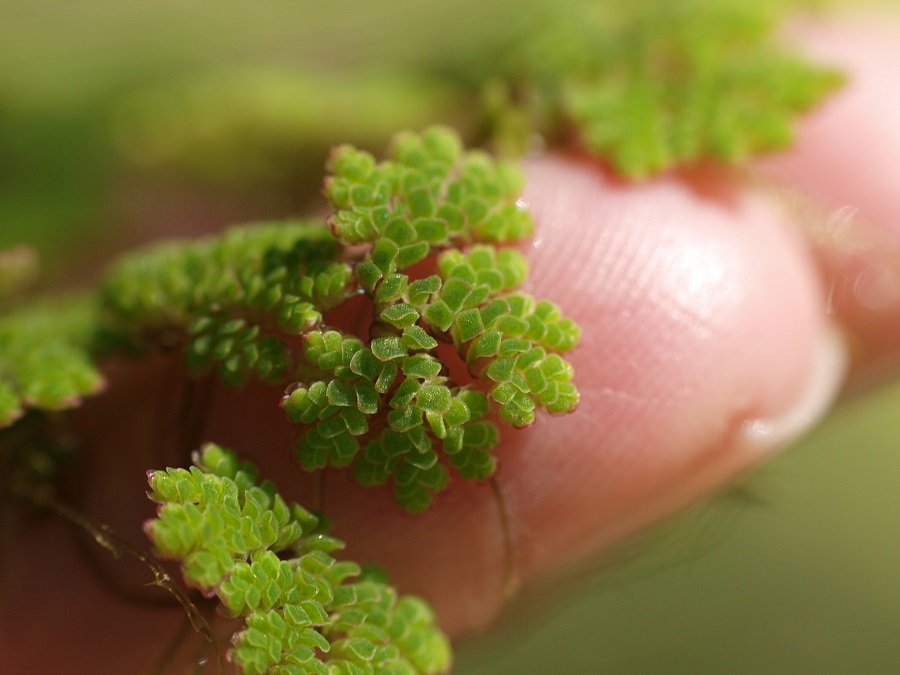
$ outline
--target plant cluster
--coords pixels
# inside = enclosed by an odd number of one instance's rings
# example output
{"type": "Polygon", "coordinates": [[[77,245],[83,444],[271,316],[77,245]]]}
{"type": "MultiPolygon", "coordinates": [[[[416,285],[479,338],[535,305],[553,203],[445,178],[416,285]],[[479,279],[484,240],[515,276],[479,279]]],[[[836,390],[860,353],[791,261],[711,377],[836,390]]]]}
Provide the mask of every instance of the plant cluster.
{"type": "MultiPolygon", "coordinates": [[[[398,134],[386,161],[346,145],[333,151],[324,190],[335,210],[329,218],[249,225],[193,242],[170,242],[124,257],[110,268],[97,292],[44,311],[24,308],[6,315],[0,329],[5,346],[3,415],[8,424],[26,408],[44,412],[72,406],[102,385],[97,359],[114,351],[138,354],[148,350],[182,350],[187,369],[198,376],[213,375],[227,386],[241,386],[251,378],[287,389],[281,404],[288,421],[303,427],[295,455],[305,470],[352,466],[355,478],[366,486],[391,481],[400,507],[421,512],[448,483],[451,469],[464,478],[482,480],[493,474],[499,421],[521,428],[533,423],[539,410],[558,415],[572,411],[578,403],[572,368],[563,355],[578,344],[579,328],[554,305],[520,290],[527,277],[526,259],[509,245],[532,233],[532,218],[517,202],[523,178],[512,165],[463,148],[456,133],[435,126],[422,133],[398,134]],[[346,302],[363,295],[372,314],[362,334],[353,334],[328,322],[346,302]],[[466,381],[454,379],[443,346],[456,353],[466,381]]],[[[226,613],[245,620],[229,655],[246,673],[427,673],[443,671],[449,662],[448,650],[426,607],[367,576],[350,583],[360,570],[354,563],[336,561],[329,555],[342,545],[319,531],[318,519],[298,506],[287,506],[270,484],[254,485],[255,469],[211,444],[195,457],[195,468],[151,472],[150,497],[162,505],[146,529],[160,555],[180,561],[187,584],[219,598],[226,613]]]]}
{"type": "Polygon", "coordinates": [[[500,130],[511,126],[502,122],[505,115],[526,119],[525,132],[573,136],[582,148],[608,162],[618,174],[637,179],[677,166],[707,160],[734,164],[761,152],[786,148],[792,140],[794,117],[810,108],[844,81],[838,71],[814,65],[790,53],[771,37],[782,13],[765,1],[749,5],[717,0],[678,0],[664,3],[634,3],[632,9],[613,19],[597,10],[565,18],[556,29],[544,32],[536,41],[522,42],[519,52],[510,58],[505,97],[496,102],[500,130]]]}
{"type": "Polygon", "coordinates": [[[334,150],[324,191],[336,210],[327,222],[306,221],[241,228],[214,239],[170,245],[123,259],[110,274],[100,293],[107,329],[133,345],[185,344],[188,368],[197,373],[213,370],[225,384],[239,385],[251,376],[279,384],[291,383],[281,405],[290,421],[306,426],[295,453],[306,470],[351,466],[362,484],[393,482],[398,502],[409,511],[422,511],[450,477],[440,454],[465,478],[485,479],[495,470],[492,451],[499,432],[487,415],[492,404],[501,419],[519,428],[532,424],[539,408],[558,415],[573,410],[578,400],[571,367],[561,355],[578,344],[579,329],[551,303],[518,290],[528,274],[525,258],[512,248],[497,248],[532,233],[531,216],[517,204],[522,176],[511,166],[479,152],[464,152],[455,133],[437,126],[420,134],[399,134],[386,161],[379,163],[369,154],[346,145],[334,150]],[[361,292],[369,298],[373,313],[368,337],[349,334],[325,324],[324,316],[361,292]],[[472,383],[455,382],[436,350],[441,343],[452,344],[471,375],[472,383]],[[413,267],[437,273],[409,274],[413,267]],[[356,259],[347,250],[363,246],[356,259]]]}
{"type": "MultiPolygon", "coordinates": [[[[775,33],[790,6],[810,3],[763,0],[751,4],[727,0],[634,0],[630,2],[572,2],[562,11],[557,4],[531,6],[506,27],[494,31],[488,44],[479,43],[421,60],[428,68],[409,68],[376,76],[383,89],[392,93],[398,117],[415,119],[416,111],[449,109],[470,123],[463,125],[468,136],[508,154],[518,154],[537,144],[572,145],[604,161],[618,174],[635,180],[675,167],[707,161],[736,164],[762,152],[782,149],[791,143],[795,118],[821,101],[844,81],[839,71],[809,62],[795,53],[775,33]]],[[[357,120],[342,132],[364,139],[370,131],[365,118],[350,113],[358,108],[373,109],[371,90],[348,81],[349,99],[334,96],[333,86],[318,85],[313,74],[272,68],[268,71],[196,73],[180,82],[137,93],[121,115],[123,151],[158,164],[172,163],[203,174],[212,171],[199,166],[219,165],[222,148],[257,155],[259,160],[301,137],[309,144],[321,126],[296,113],[290,120],[273,111],[268,97],[242,95],[266,85],[291,109],[309,100],[345,100],[344,116],[357,120]],[[215,144],[204,148],[205,128],[215,129],[215,144]]]]}
{"type": "Polygon", "coordinates": [[[450,664],[450,650],[446,639],[434,625],[429,607],[415,597],[401,597],[374,572],[364,573],[356,563],[336,560],[331,554],[344,544],[321,531],[321,519],[296,504],[287,504],[270,482],[257,483],[255,466],[238,461],[234,453],[211,443],[195,454],[192,469],[171,469],[149,472],[150,497],[159,504],[157,517],[144,526],[160,555],[180,561],[187,584],[219,599],[225,613],[241,619],[243,627],[234,637],[230,657],[248,675],[376,675],[412,675],[444,672],[450,664]]]}
{"type": "MultiPolygon", "coordinates": [[[[332,150],[323,191],[332,208],[331,216],[246,225],[203,240],[168,242],[123,257],[109,268],[98,290],[34,303],[25,292],[35,273],[34,257],[24,247],[0,253],[0,473],[0,492],[46,506],[55,464],[66,452],[40,439],[52,417],[103,389],[102,359],[110,354],[179,350],[189,373],[238,388],[253,380],[284,389],[282,413],[299,431],[294,455],[302,469],[347,468],[361,485],[391,484],[400,508],[422,512],[452,479],[486,480],[496,469],[495,449],[502,425],[527,428],[543,413],[567,414],[580,400],[566,354],[580,343],[579,327],[554,304],[523,291],[529,265],[514,245],[531,235],[534,222],[519,200],[523,177],[514,165],[479,151],[464,151],[458,133],[438,126],[396,135],[385,160],[347,144],[332,150]]],[[[605,161],[620,175],[633,178],[705,159],[732,161],[789,143],[793,116],[817,102],[840,81],[839,76],[771,48],[772,13],[727,2],[688,0],[609,12],[580,10],[556,19],[494,59],[484,59],[465,78],[445,63],[446,81],[433,84],[443,97],[457,86],[457,100],[476,101],[484,139],[502,150],[523,149],[536,134],[553,141],[573,141],[605,161]]],[[[186,584],[220,601],[222,612],[242,622],[228,655],[244,674],[436,674],[450,667],[449,647],[423,600],[399,596],[379,575],[337,558],[342,542],[326,534],[320,517],[280,497],[272,484],[256,482],[256,468],[211,443],[194,454],[194,467],[150,471],[150,496],[160,506],[145,528],[159,556],[180,562],[186,584]]],[[[57,504],[51,508],[78,524],[88,523],[57,504]]]]}

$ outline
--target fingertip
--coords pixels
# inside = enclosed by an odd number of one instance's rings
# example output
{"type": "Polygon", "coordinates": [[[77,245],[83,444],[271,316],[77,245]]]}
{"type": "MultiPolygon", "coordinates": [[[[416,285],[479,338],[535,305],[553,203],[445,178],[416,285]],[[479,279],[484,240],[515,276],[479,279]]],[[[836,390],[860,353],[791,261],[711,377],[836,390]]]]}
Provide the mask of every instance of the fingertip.
{"type": "MultiPolygon", "coordinates": [[[[819,346],[827,337],[822,289],[798,232],[774,204],[727,178],[693,175],[669,175],[635,185],[618,182],[590,163],[551,158],[529,163],[526,199],[538,222],[539,238],[531,253],[534,273],[530,283],[535,294],[555,298],[583,328],[582,346],[571,356],[583,402],[569,419],[542,419],[528,435],[503,444],[498,480],[507,505],[516,567],[524,580],[600,549],[728,481],[787,439],[773,436],[761,444],[747,442],[747,424],[755,420],[781,420],[801,404],[818,369],[819,346]]],[[[839,376],[818,385],[825,389],[808,415],[785,436],[796,434],[815,420],[834,393],[839,376]]]]}
{"type": "Polygon", "coordinates": [[[532,271],[527,290],[555,302],[583,327],[582,344],[570,355],[582,401],[575,413],[561,417],[542,416],[529,430],[503,429],[495,483],[472,484],[455,478],[426,514],[402,515],[387,490],[363,491],[345,475],[329,475],[326,503],[339,535],[353,542],[351,555],[384,563],[404,591],[423,595],[434,605],[443,627],[455,637],[488,626],[518,585],[555,572],[601,550],[709,492],[768,455],[813,423],[828,405],[840,379],[841,344],[826,327],[823,293],[803,241],[779,207],[735,182],[706,175],[667,176],[638,184],[620,183],[591,163],[550,157],[527,164],[528,183],[524,197],[537,222],[537,235],[527,251],[532,271]]]}

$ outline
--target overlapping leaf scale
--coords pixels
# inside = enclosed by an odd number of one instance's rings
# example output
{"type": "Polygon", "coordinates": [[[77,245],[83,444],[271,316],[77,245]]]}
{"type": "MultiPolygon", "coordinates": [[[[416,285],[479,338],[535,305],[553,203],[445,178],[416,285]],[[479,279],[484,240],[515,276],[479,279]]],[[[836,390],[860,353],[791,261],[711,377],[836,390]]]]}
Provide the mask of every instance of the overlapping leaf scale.
{"type": "Polygon", "coordinates": [[[496,466],[496,459],[491,452],[499,440],[499,433],[495,423],[484,419],[488,411],[488,399],[483,393],[472,390],[462,390],[459,395],[464,401],[468,410],[468,419],[450,430],[443,441],[443,449],[448,456],[450,464],[464,477],[475,480],[482,480],[493,474],[496,466]]]}
{"type": "Polygon", "coordinates": [[[103,386],[103,377],[94,365],[95,326],[99,318],[94,299],[85,297],[52,304],[38,304],[13,311],[0,317],[0,428],[10,425],[23,415],[27,409],[58,410],[77,406],[84,397],[98,392],[103,386]]]}
{"type": "Polygon", "coordinates": [[[393,384],[399,371],[397,360],[407,354],[398,338],[389,337],[373,340],[370,346],[364,346],[359,339],[332,330],[310,332],[304,340],[304,355],[307,361],[332,379],[318,379],[307,386],[298,382],[283,399],[281,405],[291,422],[315,425],[299,440],[296,455],[302,466],[310,471],[328,466],[343,467],[351,464],[359,449],[357,437],[369,432],[368,418],[382,410],[382,396],[393,384]]]}
{"type": "MultiPolygon", "coordinates": [[[[151,472],[149,476],[150,497],[160,504],[157,517],[145,524],[145,530],[162,556],[181,560],[186,582],[207,592],[214,591],[232,571],[236,564],[261,551],[280,551],[294,545],[303,534],[317,526],[317,519],[296,505],[289,507],[270,485],[254,486],[251,477],[240,471],[233,477],[207,473],[195,466],[189,470],[172,468],[151,472]]],[[[206,446],[214,452],[221,452],[216,446],[206,446]]]]}
{"type": "Polygon", "coordinates": [[[220,380],[229,385],[236,386],[244,382],[248,373],[253,372],[262,380],[278,381],[288,367],[289,359],[284,342],[274,335],[260,335],[261,330],[259,325],[249,323],[243,318],[230,318],[225,312],[199,317],[187,329],[191,338],[186,348],[186,363],[189,370],[198,374],[216,364],[216,372],[220,380]]]}
{"type": "MultiPolygon", "coordinates": [[[[446,468],[440,464],[434,440],[443,441],[444,450],[451,454],[467,449],[467,458],[471,453],[472,443],[463,444],[465,426],[476,418],[471,411],[474,406],[482,417],[487,408],[485,394],[452,386],[445,374],[442,363],[427,351],[438,343],[417,325],[399,334],[389,334],[373,339],[368,347],[359,340],[336,331],[313,331],[305,337],[304,354],[309,363],[333,379],[320,379],[307,386],[299,383],[282,399],[282,406],[291,421],[312,426],[298,442],[296,456],[305,469],[314,470],[330,465],[339,468],[355,463],[355,477],[364,484],[384,483],[393,476],[395,491],[401,504],[411,510],[422,510],[430,501],[431,495],[443,489],[447,481],[446,468]],[[360,437],[371,436],[371,419],[376,415],[382,428],[378,438],[369,442],[364,452],[359,454],[360,437]],[[418,329],[422,336],[408,338],[412,328],[418,329]]],[[[482,478],[483,472],[469,472],[482,478]]],[[[459,466],[476,465],[470,461],[459,466]]],[[[482,442],[481,450],[490,449],[482,442]]]]}
{"type": "Polygon", "coordinates": [[[526,426],[534,422],[535,408],[540,407],[554,414],[569,412],[578,404],[578,393],[572,381],[572,366],[559,355],[578,345],[580,331],[572,320],[564,317],[555,305],[545,300],[538,301],[526,293],[511,291],[525,279],[527,268],[522,256],[513,250],[495,251],[489,246],[476,246],[468,255],[455,251],[445,252],[439,260],[440,289],[421,301],[421,317],[435,331],[449,334],[474,373],[490,384],[489,396],[498,404],[500,417],[516,426],[526,426]]]}
{"type": "Polygon", "coordinates": [[[381,435],[368,443],[354,466],[354,476],[363,485],[383,484],[392,478],[395,497],[400,505],[406,510],[412,512],[424,511],[431,502],[433,495],[445,489],[448,481],[447,468],[441,464],[424,427],[420,424],[400,433],[389,427],[384,429],[381,435]]]}
{"type": "Polygon", "coordinates": [[[441,401],[438,413],[429,397],[433,389],[443,385],[417,383],[418,391],[414,394],[398,390],[398,394],[418,398],[424,388],[428,393],[418,405],[408,405],[393,410],[401,413],[379,437],[369,442],[354,466],[354,477],[364,485],[380,485],[393,478],[394,495],[401,506],[408,511],[424,511],[430,504],[433,496],[446,488],[448,479],[447,469],[439,460],[432,438],[438,438],[450,463],[463,477],[480,480],[492,475],[496,461],[491,453],[499,438],[496,426],[483,418],[488,410],[487,398],[483,393],[470,389],[448,389],[449,403],[443,393],[436,397],[441,401]]]}
{"type": "MultiPolygon", "coordinates": [[[[371,575],[359,579],[360,569],[356,563],[336,560],[330,553],[344,546],[340,541],[318,532],[319,520],[295,504],[288,506],[270,483],[255,485],[256,469],[238,461],[233,453],[211,443],[193,457],[196,465],[191,470],[169,469],[150,473],[151,497],[161,503],[158,516],[146,529],[162,555],[180,560],[188,583],[217,596],[228,614],[244,619],[244,626],[234,637],[229,657],[246,675],[280,674],[389,673],[427,675],[446,672],[450,660],[449,643],[435,626],[431,611],[423,601],[410,597],[398,598],[394,590],[371,575]],[[213,557],[226,559],[214,573],[196,574],[197,551],[203,548],[213,557]],[[240,532],[223,545],[219,521],[240,532]],[[235,542],[248,529],[266,534],[255,542],[235,542]]],[[[205,559],[206,570],[216,568],[205,559]]]]}
{"type": "Polygon", "coordinates": [[[489,453],[497,441],[496,427],[489,422],[475,422],[487,412],[487,400],[483,393],[469,389],[450,388],[445,378],[418,379],[413,375],[407,375],[407,379],[397,388],[390,402],[392,409],[387,416],[388,425],[379,436],[368,443],[354,465],[354,477],[364,485],[380,485],[393,478],[394,495],[401,506],[408,511],[424,511],[431,502],[432,496],[446,488],[448,479],[447,469],[440,461],[433,439],[438,439],[451,464],[468,478],[487,478],[494,469],[493,458],[489,453]]]}
{"type": "Polygon", "coordinates": [[[332,650],[329,655],[331,663],[342,668],[338,673],[407,674],[443,672],[449,664],[449,652],[446,638],[433,628],[434,616],[427,604],[418,598],[406,596],[398,598],[394,590],[383,583],[363,580],[352,585],[355,603],[333,612],[333,622],[325,632],[330,636],[343,634],[345,637],[332,642],[332,650]]]}
{"type": "Polygon", "coordinates": [[[383,484],[393,477],[393,488],[398,501],[407,511],[423,511],[430,504],[433,495],[445,489],[448,479],[446,467],[441,463],[435,445],[437,439],[450,461],[465,477],[482,479],[491,474],[494,464],[489,452],[497,442],[496,428],[488,421],[477,422],[487,412],[487,400],[483,393],[465,388],[451,388],[445,378],[420,380],[410,376],[397,389],[391,400],[392,411],[387,416],[388,424],[379,437],[369,441],[355,463],[354,476],[363,485],[383,484]]]}
{"type": "Polygon", "coordinates": [[[263,379],[277,381],[287,373],[289,352],[281,334],[301,334],[321,323],[322,312],[346,300],[353,275],[349,266],[334,260],[339,248],[323,225],[312,220],[236,228],[221,236],[190,243],[169,244],[124,260],[110,274],[102,290],[110,325],[124,335],[138,342],[148,338],[164,343],[179,343],[187,337],[188,365],[197,372],[216,366],[221,379],[238,385],[250,372],[263,379]]]}
{"type": "Polygon", "coordinates": [[[813,66],[772,46],[770,36],[773,17],[758,7],[691,2],[663,4],[652,12],[644,12],[620,32],[603,36],[582,33],[580,72],[559,72],[557,77],[568,76],[561,103],[565,115],[573,119],[587,148],[609,159],[617,170],[627,176],[641,177],[679,163],[690,163],[706,157],[724,161],[742,160],[754,153],[785,147],[791,140],[793,118],[819,101],[843,80],[836,72],[813,66]]]}
{"type": "Polygon", "coordinates": [[[336,211],[329,219],[329,225],[340,240],[350,244],[374,243],[371,258],[357,271],[367,288],[374,288],[372,277],[386,276],[420,261],[435,247],[446,247],[455,242],[478,241],[500,242],[517,240],[531,234],[533,226],[530,215],[516,204],[522,183],[522,176],[515,167],[476,151],[464,152],[457,134],[445,127],[431,127],[421,134],[406,132],[396,136],[387,160],[377,163],[369,153],[347,146],[336,148],[329,161],[325,192],[336,211]],[[392,259],[383,265],[375,262],[387,249],[392,249],[392,259]]]}
{"type": "MultiPolygon", "coordinates": [[[[250,612],[247,616],[247,628],[236,636],[232,656],[247,674],[280,673],[338,673],[379,675],[386,673],[412,675],[446,672],[450,658],[447,640],[434,626],[434,617],[425,603],[414,597],[398,598],[393,589],[381,582],[368,581],[348,582],[348,578],[358,573],[351,570],[340,579],[324,580],[305,570],[307,558],[300,558],[294,563],[302,572],[295,572],[296,577],[307,576],[294,583],[314,598],[318,588],[333,591],[332,598],[294,600],[267,610],[250,612]]],[[[325,563],[331,569],[351,565],[328,559],[325,563]]]]}

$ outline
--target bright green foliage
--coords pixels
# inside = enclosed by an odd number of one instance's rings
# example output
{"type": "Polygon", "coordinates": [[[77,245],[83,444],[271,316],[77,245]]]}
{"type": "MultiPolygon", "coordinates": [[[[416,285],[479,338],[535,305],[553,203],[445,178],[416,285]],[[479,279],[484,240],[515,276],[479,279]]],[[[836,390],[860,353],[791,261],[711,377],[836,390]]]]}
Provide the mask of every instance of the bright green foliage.
{"type": "Polygon", "coordinates": [[[103,378],[94,364],[91,352],[98,312],[91,299],[81,298],[52,304],[39,304],[11,312],[0,317],[0,428],[9,425],[21,416],[27,408],[46,410],[58,410],[77,406],[83,397],[98,392],[103,384],[103,378]]]}
{"type": "Polygon", "coordinates": [[[215,366],[222,381],[238,385],[251,373],[265,380],[279,381],[287,372],[290,361],[289,349],[282,335],[303,334],[321,322],[323,312],[343,302],[351,292],[351,271],[349,265],[335,260],[340,248],[323,225],[312,220],[235,228],[222,236],[189,243],[173,243],[124,259],[109,275],[102,291],[110,325],[124,336],[141,344],[152,340],[166,344],[187,342],[187,362],[192,371],[200,372],[215,366]]]}
{"type": "Polygon", "coordinates": [[[464,355],[471,371],[489,384],[489,397],[499,404],[500,416],[515,426],[527,426],[534,421],[536,406],[555,414],[562,414],[573,410],[578,401],[577,391],[571,381],[573,373],[570,365],[558,355],[577,346],[581,332],[573,321],[562,316],[558,308],[548,301],[537,301],[528,294],[508,291],[520,284],[526,273],[525,261],[517,252],[508,249],[497,254],[490,246],[477,246],[468,255],[448,250],[438,261],[443,284],[423,305],[423,320],[435,331],[449,332],[460,354],[464,355]]]}
{"type": "MultiPolygon", "coordinates": [[[[47,411],[71,407],[103,385],[95,359],[112,350],[179,347],[192,373],[215,372],[226,384],[239,385],[251,377],[290,386],[281,404],[290,421],[306,426],[295,453],[304,468],[349,467],[362,485],[391,483],[400,505],[421,512],[455,475],[480,481],[494,473],[499,430],[492,416],[518,428],[533,424],[537,411],[566,414],[579,403],[567,354],[579,341],[579,328],[553,304],[520,291],[528,273],[524,257],[501,246],[531,234],[532,219],[517,201],[523,178],[513,166],[464,149],[453,131],[437,127],[398,135],[385,162],[347,145],[332,153],[325,191],[335,211],[326,223],[306,221],[256,225],[197,242],[170,244],[124,259],[110,272],[98,296],[66,304],[23,308],[22,292],[34,278],[35,260],[25,247],[0,254],[0,428],[37,409],[2,435],[15,441],[0,458],[0,493],[33,495],[54,478],[65,454],[46,441],[47,411]],[[365,338],[334,329],[324,316],[359,292],[372,302],[371,326],[365,338]],[[460,380],[446,355],[451,347],[469,373],[460,380]]],[[[481,93],[496,147],[525,147],[535,140],[575,141],[627,177],[637,177],[705,159],[733,161],[789,143],[793,118],[838,85],[841,77],[774,50],[769,38],[774,21],[763,4],[724,0],[631,0],[552,9],[552,19],[494,60],[480,52],[481,76],[453,78],[454,98],[470,106],[481,93]]],[[[280,497],[271,483],[256,484],[256,470],[219,446],[207,445],[190,468],[150,472],[150,494],[160,508],[145,528],[161,555],[180,561],[187,583],[220,601],[225,613],[243,622],[229,655],[243,673],[408,674],[445,672],[450,662],[448,645],[422,600],[399,597],[384,581],[332,556],[343,544],[324,533],[318,517],[280,497]]],[[[261,72],[206,78],[199,86],[175,87],[120,113],[116,136],[120,147],[136,164],[172,163],[220,176],[240,176],[297,151],[294,141],[336,121],[315,111],[336,110],[331,96],[305,96],[310,90],[348,90],[344,84],[261,72]]],[[[445,82],[430,89],[391,78],[353,84],[347,135],[370,143],[387,116],[434,117],[418,104],[443,99],[445,82]]]]}
{"type": "Polygon", "coordinates": [[[475,243],[465,252],[451,247],[436,260],[439,274],[413,279],[402,271],[434,250],[475,239],[510,241],[531,231],[530,217],[515,204],[521,178],[510,165],[496,165],[480,153],[462,154],[457,136],[438,126],[419,135],[402,133],[394,142],[391,159],[378,164],[371,155],[344,145],[332,155],[325,191],[338,211],[328,220],[338,237],[351,244],[371,244],[354,273],[373,303],[373,339],[368,343],[334,330],[313,330],[304,337],[304,355],[313,372],[286,395],[281,403],[290,421],[310,426],[297,445],[297,459],[307,470],[353,466],[354,475],[363,485],[381,484],[391,480],[399,504],[409,511],[423,511],[448,482],[447,462],[466,478],[485,479],[496,465],[490,452],[498,441],[498,430],[486,417],[491,399],[503,419],[516,426],[532,424],[537,407],[556,414],[571,411],[579,401],[569,364],[558,355],[578,344],[578,328],[552,304],[515,291],[527,277],[527,262],[517,251],[475,243]],[[440,342],[452,342],[474,376],[484,384],[489,394],[455,383],[435,351],[440,342]]]}
{"type": "MultiPolygon", "coordinates": [[[[497,247],[532,232],[532,219],[516,202],[522,178],[514,166],[495,162],[480,152],[463,152],[458,137],[446,128],[434,127],[421,134],[401,133],[394,142],[390,159],[379,164],[368,154],[345,145],[334,152],[325,189],[337,210],[328,223],[305,221],[253,225],[199,241],[170,243],[122,259],[108,274],[80,333],[40,325],[26,331],[17,323],[7,338],[10,360],[0,370],[0,422],[9,423],[26,407],[63,408],[100,385],[91,359],[116,349],[180,347],[192,373],[215,372],[223,383],[239,386],[250,377],[289,386],[281,404],[290,422],[307,426],[298,443],[295,456],[306,470],[350,467],[361,484],[391,483],[400,504],[409,511],[422,511],[450,481],[450,467],[465,478],[485,480],[496,468],[492,452],[500,437],[490,413],[519,428],[533,423],[537,409],[556,414],[572,411],[578,400],[570,365],[560,356],[578,344],[579,329],[551,303],[518,291],[527,276],[527,262],[517,250],[497,247]],[[373,313],[369,341],[325,325],[323,316],[361,291],[368,295],[373,313]],[[440,344],[452,345],[474,381],[454,379],[440,344]],[[418,278],[407,273],[417,261],[438,273],[418,278]]],[[[189,580],[204,588],[216,588],[236,561],[273,547],[287,516],[279,506],[277,519],[264,532],[253,529],[263,496],[238,505],[228,483],[204,477],[196,469],[191,479],[179,478],[180,490],[208,491],[217,508],[204,513],[193,500],[179,506],[182,529],[153,525],[160,548],[184,559],[189,580]],[[202,528],[206,546],[184,537],[202,528]]],[[[171,501],[160,473],[160,498],[171,501]]]]}
{"type": "MultiPolygon", "coordinates": [[[[777,45],[771,34],[782,12],[772,11],[772,3],[729,0],[675,0],[664,2],[635,1],[611,11],[591,5],[564,15],[518,47],[508,74],[501,75],[490,89],[499,133],[539,131],[550,136],[570,135],[573,127],[582,145],[607,161],[622,175],[636,179],[678,165],[706,159],[735,163],[761,151],[781,149],[791,143],[793,118],[814,105],[843,81],[837,72],[810,64],[777,45]]],[[[517,144],[510,139],[501,139],[504,145],[517,144]]]]}
{"type": "Polygon", "coordinates": [[[496,426],[486,416],[492,403],[502,419],[519,428],[533,423],[538,408],[556,414],[572,411],[579,400],[570,365],[560,355],[578,345],[579,329],[552,304],[516,290],[527,278],[527,264],[520,252],[483,243],[445,250],[436,261],[438,274],[414,279],[402,271],[437,248],[476,239],[507,240],[529,233],[532,221],[515,203],[520,178],[510,166],[495,165],[480,154],[462,155],[457,137],[439,126],[419,135],[403,134],[394,142],[392,159],[379,164],[368,154],[346,146],[335,151],[330,166],[335,175],[326,180],[326,192],[337,210],[329,221],[337,236],[350,243],[371,245],[355,268],[355,275],[373,303],[373,338],[369,343],[335,330],[312,330],[304,338],[305,380],[292,387],[281,403],[290,421],[310,427],[298,443],[296,457],[306,470],[352,466],[355,478],[365,486],[391,481],[399,504],[409,511],[422,511],[449,482],[448,463],[466,478],[485,479],[493,473],[496,464],[491,452],[500,437],[496,426]],[[453,344],[478,384],[463,386],[452,380],[436,350],[440,342],[453,344]]]}
{"type": "Polygon", "coordinates": [[[694,3],[662,3],[658,12],[648,13],[622,32],[615,47],[598,50],[597,59],[583,75],[572,82],[563,104],[579,127],[584,143],[592,150],[609,158],[618,170],[631,177],[642,176],[677,163],[693,162],[703,157],[726,161],[741,160],[758,151],[784,148],[790,141],[792,116],[808,108],[841,81],[833,72],[819,69],[773,50],[768,37],[771,27],[766,17],[750,5],[704,6],[694,3]]]}
{"type": "MultiPolygon", "coordinates": [[[[412,326],[399,335],[375,338],[368,348],[359,340],[334,331],[312,332],[307,336],[304,351],[309,362],[334,378],[329,381],[317,380],[308,386],[298,385],[283,399],[282,406],[291,421],[312,426],[298,443],[297,458],[307,470],[316,470],[329,465],[341,468],[355,462],[354,475],[364,484],[384,484],[392,475],[398,500],[407,510],[423,510],[430,502],[430,495],[444,489],[448,477],[434,447],[436,441],[442,443],[445,452],[454,454],[476,446],[485,453],[496,444],[496,433],[465,445],[462,438],[487,411],[487,403],[483,393],[454,386],[443,373],[443,366],[434,355],[415,350],[434,348],[438,343],[420,327],[412,326]],[[368,441],[361,456],[359,437],[370,434],[370,419],[376,416],[387,426],[376,439],[368,441]],[[407,334],[421,332],[421,341],[407,338],[407,334]]],[[[488,474],[463,461],[466,477],[485,478],[488,474]]],[[[494,463],[481,460],[481,467],[494,463]]]]}
{"type": "Polygon", "coordinates": [[[370,154],[348,146],[341,146],[333,152],[328,168],[332,175],[326,180],[325,193],[337,211],[328,221],[338,239],[347,243],[374,243],[372,256],[356,271],[363,285],[370,290],[377,281],[422,260],[434,248],[473,240],[499,242],[517,240],[532,233],[532,219],[515,203],[521,188],[521,176],[512,165],[495,161],[481,152],[463,152],[458,136],[444,127],[432,127],[422,134],[403,133],[396,137],[388,160],[378,164],[370,154]]]}
{"type": "Polygon", "coordinates": [[[499,440],[496,426],[491,422],[482,420],[488,409],[487,399],[483,393],[469,389],[450,389],[442,385],[421,385],[414,379],[408,379],[412,386],[398,388],[398,395],[391,399],[392,409],[388,415],[389,427],[377,438],[367,443],[354,468],[354,476],[364,485],[382,484],[394,476],[394,491],[399,503],[409,511],[422,511],[431,503],[431,495],[445,489],[449,473],[440,461],[435,446],[439,444],[451,464],[463,477],[480,480],[492,475],[496,461],[490,452],[499,440]],[[438,410],[422,391],[439,392],[434,398],[441,402],[438,410]],[[400,400],[400,394],[409,399],[400,400]]]}
{"type": "Polygon", "coordinates": [[[372,575],[361,578],[358,564],[337,560],[330,554],[344,545],[340,541],[321,533],[318,518],[295,504],[287,505],[270,482],[257,485],[255,467],[238,461],[232,452],[211,444],[195,455],[195,467],[150,472],[150,496],[160,504],[157,517],[144,528],[162,556],[181,561],[186,583],[218,597],[227,614],[243,619],[245,625],[234,637],[229,657],[248,675],[277,674],[368,674],[393,673],[411,675],[446,672],[451,657],[447,640],[434,625],[433,614],[423,601],[410,597],[398,598],[395,591],[372,575]]]}
{"type": "MultiPolygon", "coordinates": [[[[261,328],[259,324],[249,324],[244,318],[231,318],[227,313],[218,312],[200,317],[188,326],[187,333],[191,336],[187,348],[187,366],[193,372],[202,372],[215,363],[219,364],[216,373],[225,384],[238,385],[243,382],[248,372],[254,372],[263,380],[278,380],[288,368],[288,354],[284,342],[275,335],[260,336],[261,328]]],[[[305,320],[316,324],[322,318],[307,302],[308,309],[303,309],[305,320]]]]}

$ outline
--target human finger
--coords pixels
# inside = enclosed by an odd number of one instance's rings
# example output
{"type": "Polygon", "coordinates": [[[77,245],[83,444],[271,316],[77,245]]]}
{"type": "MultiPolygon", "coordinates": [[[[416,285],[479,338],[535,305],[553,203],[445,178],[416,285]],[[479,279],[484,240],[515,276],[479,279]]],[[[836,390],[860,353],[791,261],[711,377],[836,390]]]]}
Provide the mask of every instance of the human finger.
{"type": "Polygon", "coordinates": [[[847,84],[799,122],[796,142],[786,151],[761,160],[756,166],[764,176],[779,181],[782,199],[793,208],[814,247],[827,284],[828,310],[844,329],[852,351],[852,375],[857,384],[877,380],[896,372],[900,361],[900,279],[900,193],[897,176],[900,171],[900,130],[895,113],[900,104],[900,18],[881,11],[877,15],[848,17],[793,26],[790,39],[819,62],[832,65],[845,73],[847,84]]]}

